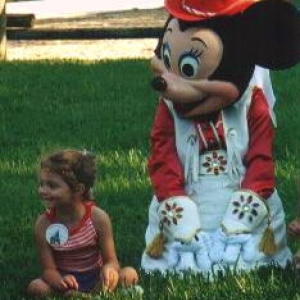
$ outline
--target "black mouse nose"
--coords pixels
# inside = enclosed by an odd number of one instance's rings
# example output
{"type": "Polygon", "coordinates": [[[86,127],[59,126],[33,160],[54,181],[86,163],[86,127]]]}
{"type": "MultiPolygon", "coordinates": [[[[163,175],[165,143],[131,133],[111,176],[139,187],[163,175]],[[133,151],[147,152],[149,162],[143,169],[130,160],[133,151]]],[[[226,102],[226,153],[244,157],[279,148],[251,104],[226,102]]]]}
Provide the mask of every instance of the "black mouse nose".
{"type": "Polygon", "coordinates": [[[151,83],[152,86],[154,90],[161,92],[164,92],[166,90],[167,86],[167,84],[164,78],[160,76],[156,76],[158,77],[154,77],[151,83]]]}

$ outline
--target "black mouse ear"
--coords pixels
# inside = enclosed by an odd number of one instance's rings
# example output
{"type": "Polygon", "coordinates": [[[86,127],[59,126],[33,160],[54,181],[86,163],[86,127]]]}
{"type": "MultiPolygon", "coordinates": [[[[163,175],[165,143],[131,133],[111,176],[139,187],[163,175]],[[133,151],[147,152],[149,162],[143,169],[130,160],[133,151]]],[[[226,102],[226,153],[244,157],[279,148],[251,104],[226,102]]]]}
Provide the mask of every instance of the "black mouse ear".
{"type": "Polygon", "coordinates": [[[246,52],[254,63],[273,70],[289,68],[297,63],[300,59],[300,12],[294,5],[289,2],[282,0],[262,0],[264,1],[259,1],[248,8],[242,15],[243,24],[241,29],[243,38],[246,43],[246,52]]]}
{"type": "Polygon", "coordinates": [[[165,33],[168,26],[170,22],[174,17],[170,15],[169,16],[165,23],[162,31],[161,32],[159,36],[158,42],[154,51],[155,56],[159,58],[159,59],[163,58],[161,56],[161,49],[162,49],[164,33],[165,33]]]}

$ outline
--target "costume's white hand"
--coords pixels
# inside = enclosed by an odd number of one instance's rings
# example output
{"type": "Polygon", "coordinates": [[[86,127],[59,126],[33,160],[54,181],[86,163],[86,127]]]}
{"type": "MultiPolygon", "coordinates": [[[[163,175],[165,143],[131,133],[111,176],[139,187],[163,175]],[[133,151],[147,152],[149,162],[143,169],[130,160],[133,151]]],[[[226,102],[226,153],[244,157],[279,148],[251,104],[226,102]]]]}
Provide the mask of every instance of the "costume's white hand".
{"type": "Polygon", "coordinates": [[[260,225],[264,220],[266,221],[269,215],[267,205],[263,199],[260,196],[249,190],[241,190],[234,192],[230,200],[224,217],[222,222],[222,226],[224,231],[227,235],[235,234],[250,233],[260,225]]]}
{"type": "Polygon", "coordinates": [[[245,262],[252,262],[259,251],[258,243],[253,235],[254,230],[263,222],[266,222],[269,216],[267,205],[264,200],[260,198],[260,196],[249,190],[237,190],[232,196],[223,219],[221,229],[219,229],[215,235],[215,243],[219,248],[223,248],[223,257],[217,257],[218,260],[222,259],[225,263],[232,264],[236,262],[240,256],[245,262]]]}
{"type": "Polygon", "coordinates": [[[198,209],[195,203],[189,197],[183,196],[179,196],[175,197],[172,197],[162,202],[158,209],[159,218],[162,226],[162,230],[165,237],[169,242],[176,241],[187,243],[191,242],[195,236],[200,230],[201,227],[199,214],[198,209]]]}

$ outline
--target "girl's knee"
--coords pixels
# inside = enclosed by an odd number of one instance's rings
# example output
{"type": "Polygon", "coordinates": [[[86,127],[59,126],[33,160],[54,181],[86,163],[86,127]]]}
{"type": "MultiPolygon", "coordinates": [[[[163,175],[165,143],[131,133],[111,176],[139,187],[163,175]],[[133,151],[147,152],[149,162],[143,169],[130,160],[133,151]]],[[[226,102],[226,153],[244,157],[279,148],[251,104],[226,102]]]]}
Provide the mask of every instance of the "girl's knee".
{"type": "Polygon", "coordinates": [[[131,267],[125,267],[121,269],[119,273],[119,282],[122,286],[126,286],[126,287],[134,285],[138,283],[139,277],[135,269],[131,267]]]}
{"type": "Polygon", "coordinates": [[[52,292],[52,290],[50,286],[41,279],[40,278],[32,281],[30,283],[27,288],[27,294],[37,299],[41,299],[46,297],[50,295],[52,292]]]}

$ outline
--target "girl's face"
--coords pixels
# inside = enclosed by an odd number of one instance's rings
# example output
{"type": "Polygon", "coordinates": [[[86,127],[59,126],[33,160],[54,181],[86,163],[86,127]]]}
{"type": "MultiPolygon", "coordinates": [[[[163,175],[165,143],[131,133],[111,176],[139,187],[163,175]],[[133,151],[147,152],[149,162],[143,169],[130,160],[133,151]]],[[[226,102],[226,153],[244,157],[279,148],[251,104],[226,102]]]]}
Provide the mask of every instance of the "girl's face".
{"type": "Polygon", "coordinates": [[[63,206],[70,205],[73,201],[74,193],[73,191],[62,178],[60,175],[42,170],[40,174],[40,182],[38,190],[42,201],[44,201],[47,208],[63,206]]]}

